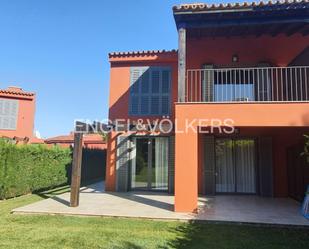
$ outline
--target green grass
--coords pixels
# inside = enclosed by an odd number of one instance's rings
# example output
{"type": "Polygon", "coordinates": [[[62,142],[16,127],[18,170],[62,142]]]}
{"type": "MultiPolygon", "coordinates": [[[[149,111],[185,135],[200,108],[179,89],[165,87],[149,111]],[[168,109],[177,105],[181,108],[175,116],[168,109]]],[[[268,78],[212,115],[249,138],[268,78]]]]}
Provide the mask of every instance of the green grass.
{"type": "Polygon", "coordinates": [[[9,212],[14,208],[19,207],[68,190],[64,187],[37,195],[30,195],[4,201],[0,201],[0,248],[8,249],[13,248],[33,249],[38,248],[50,248],[54,249],[61,248],[76,248],[80,249],[87,248],[91,249],[102,248],[130,248],[134,249],[145,248],[202,248],[206,249],[235,248],[262,249],[309,248],[309,230],[260,227],[254,227],[242,225],[191,224],[187,223],[114,218],[76,217],[63,216],[21,215],[14,215],[9,212]]]}

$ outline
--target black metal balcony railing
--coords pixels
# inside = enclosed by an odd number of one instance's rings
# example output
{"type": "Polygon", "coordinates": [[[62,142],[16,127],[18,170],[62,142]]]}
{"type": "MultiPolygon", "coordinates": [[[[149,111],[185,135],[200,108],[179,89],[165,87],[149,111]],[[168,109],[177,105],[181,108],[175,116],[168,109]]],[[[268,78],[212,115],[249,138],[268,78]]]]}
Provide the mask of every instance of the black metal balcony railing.
{"type": "Polygon", "coordinates": [[[185,102],[278,102],[301,101],[309,101],[309,66],[298,66],[296,67],[268,67],[246,68],[232,68],[210,69],[201,69],[187,70],[185,92],[185,102]]]}

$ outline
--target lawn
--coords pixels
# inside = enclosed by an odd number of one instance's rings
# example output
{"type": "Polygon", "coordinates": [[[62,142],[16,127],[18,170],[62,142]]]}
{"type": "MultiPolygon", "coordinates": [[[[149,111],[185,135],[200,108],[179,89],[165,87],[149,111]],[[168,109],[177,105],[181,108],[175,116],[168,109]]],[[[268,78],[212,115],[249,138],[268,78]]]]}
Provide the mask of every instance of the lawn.
{"type": "Polygon", "coordinates": [[[134,249],[143,248],[199,248],[212,249],[229,248],[270,249],[279,248],[277,249],[291,248],[295,249],[302,248],[309,248],[309,230],[258,227],[254,227],[242,225],[194,224],[185,223],[114,218],[79,217],[65,216],[55,216],[13,215],[9,212],[14,208],[28,204],[67,190],[66,188],[61,188],[54,191],[46,192],[39,195],[30,195],[4,201],[0,201],[0,248],[8,249],[13,248],[33,249],[36,248],[76,248],[80,249],[87,248],[91,249],[102,248],[130,248],[134,249]]]}

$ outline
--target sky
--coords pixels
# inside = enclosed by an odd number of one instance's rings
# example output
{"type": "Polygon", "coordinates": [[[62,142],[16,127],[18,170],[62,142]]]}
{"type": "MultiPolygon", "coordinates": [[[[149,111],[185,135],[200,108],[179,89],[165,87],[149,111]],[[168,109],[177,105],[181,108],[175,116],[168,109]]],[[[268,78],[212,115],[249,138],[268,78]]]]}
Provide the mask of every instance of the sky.
{"type": "Polygon", "coordinates": [[[75,119],[102,120],[108,118],[109,68],[108,53],[115,51],[152,50],[163,49],[169,50],[177,48],[177,32],[172,13],[172,6],[181,3],[188,3],[197,1],[157,0],[24,0],[0,0],[0,89],[10,86],[19,86],[27,91],[36,92],[35,130],[39,132],[43,138],[66,134],[73,130],[75,119]]]}

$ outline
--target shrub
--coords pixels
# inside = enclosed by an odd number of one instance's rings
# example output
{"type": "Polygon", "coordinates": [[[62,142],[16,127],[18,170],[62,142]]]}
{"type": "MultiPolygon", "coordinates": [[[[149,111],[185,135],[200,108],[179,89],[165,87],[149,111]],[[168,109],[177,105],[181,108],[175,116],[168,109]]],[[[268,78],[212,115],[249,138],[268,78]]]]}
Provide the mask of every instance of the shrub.
{"type": "Polygon", "coordinates": [[[29,193],[43,189],[51,188],[57,186],[67,183],[66,169],[67,165],[71,163],[71,151],[68,149],[64,149],[57,146],[49,148],[44,145],[16,145],[1,139],[0,140],[0,199],[5,199],[29,193]]]}

